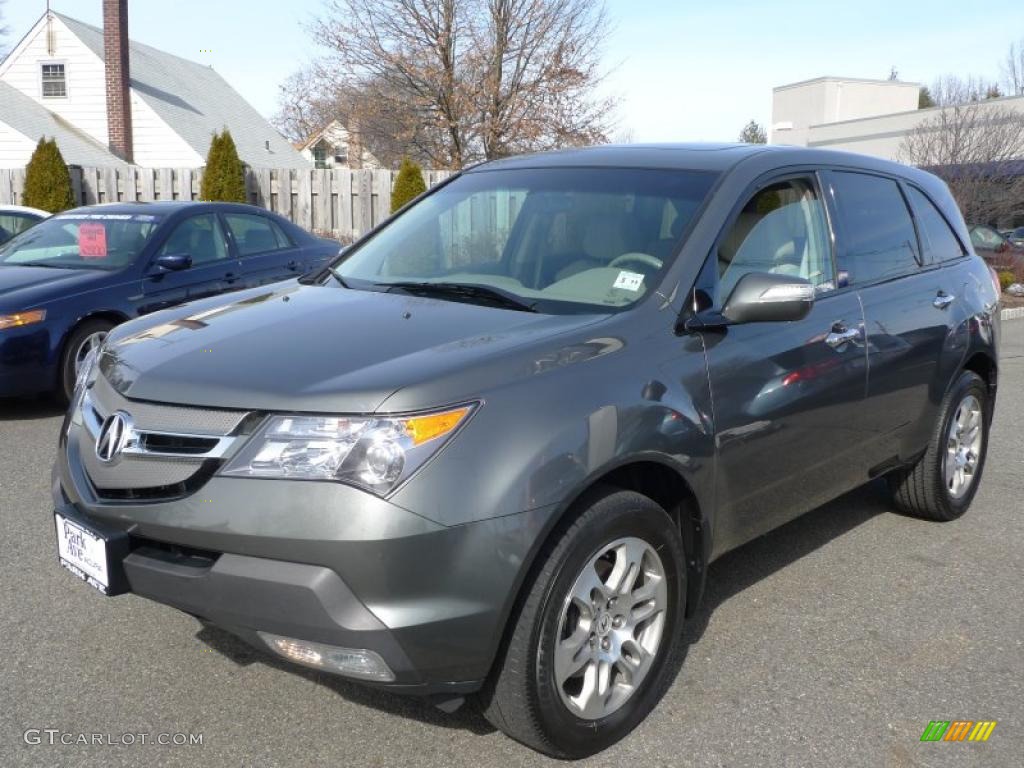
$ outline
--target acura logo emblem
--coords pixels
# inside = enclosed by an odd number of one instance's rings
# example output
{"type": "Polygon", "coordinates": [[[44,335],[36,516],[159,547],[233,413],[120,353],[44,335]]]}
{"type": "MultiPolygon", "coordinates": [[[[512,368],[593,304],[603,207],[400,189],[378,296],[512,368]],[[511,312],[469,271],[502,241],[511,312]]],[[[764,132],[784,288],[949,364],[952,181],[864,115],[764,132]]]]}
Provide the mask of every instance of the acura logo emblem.
{"type": "Polygon", "coordinates": [[[117,411],[109,416],[102,425],[97,441],[95,451],[98,458],[105,463],[112,463],[116,461],[129,442],[134,432],[130,416],[122,411],[117,411]]]}

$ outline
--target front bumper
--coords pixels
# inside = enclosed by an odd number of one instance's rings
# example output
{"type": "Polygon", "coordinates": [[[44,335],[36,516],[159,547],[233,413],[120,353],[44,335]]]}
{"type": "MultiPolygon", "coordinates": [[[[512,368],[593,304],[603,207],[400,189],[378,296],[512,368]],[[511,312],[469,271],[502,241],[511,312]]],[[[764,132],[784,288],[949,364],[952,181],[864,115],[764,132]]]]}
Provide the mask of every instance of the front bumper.
{"type": "Polygon", "coordinates": [[[12,397],[54,390],[57,380],[57,368],[52,352],[52,340],[50,332],[45,325],[20,327],[0,331],[0,397],[12,397]]]}
{"type": "Polygon", "coordinates": [[[159,502],[110,502],[96,499],[76,454],[78,441],[68,443],[66,424],[51,484],[55,505],[71,504],[79,516],[128,532],[132,550],[123,563],[130,591],[180,609],[223,628],[270,653],[257,631],[348,648],[372,650],[381,656],[396,678],[386,687],[417,694],[467,693],[478,688],[489,671],[525,567],[553,512],[548,508],[447,528],[363,491],[337,483],[226,478],[215,476],[189,497],[159,502]]]}

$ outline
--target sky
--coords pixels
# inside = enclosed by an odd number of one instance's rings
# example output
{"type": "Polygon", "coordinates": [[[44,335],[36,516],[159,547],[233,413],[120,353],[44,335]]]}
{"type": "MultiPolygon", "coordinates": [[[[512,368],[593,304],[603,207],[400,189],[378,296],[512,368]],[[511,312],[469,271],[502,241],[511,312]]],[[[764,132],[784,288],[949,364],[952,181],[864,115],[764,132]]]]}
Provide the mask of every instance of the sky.
{"type": "MultiPolygon", "coordinates": [[[[808,2],[801,0],[605,0],[611,22],[604,57],[608,76],[602,88],[621,99],[614,139],[637,141],[733,141],[748,119],[769,125],[772,87],[821,76],[886,78],[894,65],[901,80],[928,84],[944,73],[999,79],[999,66],[1011,42],[1024,40],[1024,2],[1020,0],[980,0],[954,3],[931,0],[853,0],[808,2]]],[[[213,67],[263,114],[270,116],[276,109],[279,82],[317,54],[304,27],[322,9],[324,0],[130,0],[129,27],[133,39],[213,67]]],[[[8,0],[0,8],[4,25],[10,27],[6,45],[13,46],[47,7],[45,0],[8,0]]],[[[53,9],[97,26],[102,23],[101,0],[52,0],[53,9]]]]}

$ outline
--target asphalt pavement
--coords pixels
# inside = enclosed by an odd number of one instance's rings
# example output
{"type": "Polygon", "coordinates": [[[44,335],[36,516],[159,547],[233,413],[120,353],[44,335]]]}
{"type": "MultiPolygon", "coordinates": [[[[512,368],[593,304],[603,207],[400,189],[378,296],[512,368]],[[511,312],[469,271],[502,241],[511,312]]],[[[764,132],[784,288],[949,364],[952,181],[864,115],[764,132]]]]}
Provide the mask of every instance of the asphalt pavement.
{"type": "MultiPolygon", "coordinates": [[[[945,524],[922,522],[893,514],[878,483],[859,490],[721,558],[712,566],[704,610],[686,629],[690,646],[680,674],[654,714],[622,743],[581,764],[589,766],[883,766],[1024,766],[1024,321],[1005,323],[1000,393],[985,476],[971,511],[959,521],[945,524]],[[986,743],[920,742],[921,733],[932,720],[997,721],[986,743]]],[[[286,665],[178,612],[133,596],[104,598],[57,567],[48,480],[61,418],[57,408],[40,401],[0,401],[0,766],[466,766],[480,768],[554,764],[494,731],[471,704],[449,716],[422,702],[364,689],[347,681],[286,665]]]]}

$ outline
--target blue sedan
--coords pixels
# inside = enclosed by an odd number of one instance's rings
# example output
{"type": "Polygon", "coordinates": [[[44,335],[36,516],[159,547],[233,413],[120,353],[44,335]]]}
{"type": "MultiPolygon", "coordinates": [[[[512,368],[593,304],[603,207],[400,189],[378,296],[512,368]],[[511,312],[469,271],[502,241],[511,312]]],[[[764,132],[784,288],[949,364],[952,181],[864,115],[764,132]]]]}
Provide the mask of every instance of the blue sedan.
{"type": "Polygon", "coordinates": [[[51,217],[0,246],[0,397],[52,391],[66,400],[72,394],[78,366],[117,323],[191,300],[295,277],[321,267],[339,252],[338,243],[315,237],[281,217],[258,208],[241,204],[170,202],[113,204],[78,208],[51,217]]]}

